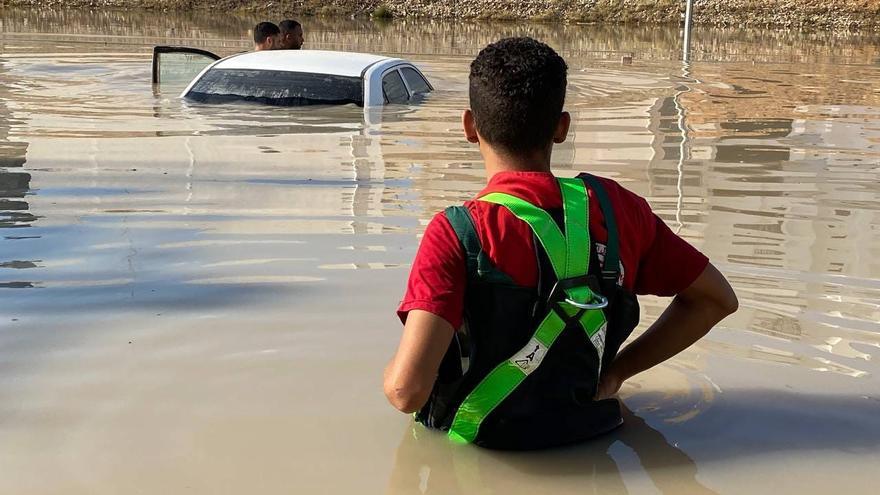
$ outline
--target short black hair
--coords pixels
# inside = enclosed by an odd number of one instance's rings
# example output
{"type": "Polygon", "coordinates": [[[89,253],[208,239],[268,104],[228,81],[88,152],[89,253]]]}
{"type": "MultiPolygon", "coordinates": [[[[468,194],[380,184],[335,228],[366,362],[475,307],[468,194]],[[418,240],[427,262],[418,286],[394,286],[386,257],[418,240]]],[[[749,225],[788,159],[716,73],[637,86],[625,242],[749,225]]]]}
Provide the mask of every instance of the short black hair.
{"type": "Polygon", "coordinates": [[[298,21],[291,19],[281,21],[278,25],[282,34],[291,33],[298,27],[301,27],[301,25],[298,21]]]}
{"type": "Polygon", "coordinates": [[[489,143],[511,153],[528,152],[546,148],[552,139],[562,113],[567,82],[567,64],[551,47],[528,37],[504,38],[483,48],[470,66],[469,87],[469,100],[478,132],[489,143]]]}
{"type": "Polygon", "coordinates": [[[260,22],[255,26],[253,30],[255,43],[263,43],[268,37],[278,35],[280,31],[278,26],[271,22],[260,22]]]}

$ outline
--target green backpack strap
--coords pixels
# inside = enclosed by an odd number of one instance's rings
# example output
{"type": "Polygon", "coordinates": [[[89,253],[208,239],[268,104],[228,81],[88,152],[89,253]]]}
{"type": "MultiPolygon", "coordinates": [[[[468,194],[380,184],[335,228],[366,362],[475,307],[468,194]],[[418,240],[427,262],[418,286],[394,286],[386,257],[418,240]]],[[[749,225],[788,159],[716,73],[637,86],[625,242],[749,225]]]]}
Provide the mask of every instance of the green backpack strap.
{"type": "Polygon", "coordinates": [[[544,249],[556,276],[557,284],[568,282],[562,286],[564,294],[559,300],[551,300],[553,304],[524,347],[507,359],[499,363],[471,390],[458,407],[447,435],[455,441],[474,442],[485,419],[538,368],[563,331],[572,324],[579,325],[596,350],[600,364],[595,374],[598,383],[608,324],[603,309],[608,305],[608,299],[593,292],[588,283],[590,242],[589,233],[589,210],[586,186],[579,179],[558,179],[563,201],[565,234],[547,211],[523,199],[506,193],[494,192],[482,196],[477,200],[502,206],[528,225],[544,249]]]}
{"type": "Polygon", "coordinates": [[[587,173],[582,173],[578,177],[595,192],[598,201],[603,214],[607,232],[607,237],[606,250],[602,272],[602,277],[605,282],[616,285],[620,275],[619,252],[619,235],[616,223],[614,210],[612,204],[605,188],[601,181],[596,177],[587,173]]]}
{"type": "Polygon", "coordinates": [[[468,278],[472,280],[479,279],[486,282],[495,283],[513,283],[509,276],[496,269],[488,256],[483,250],[473,219],[467,207],[463,206],[450,206],[445,209],[444,214],[455,232],[466,258],[468,278]]]}
{"type": "Polygon", "coordinates": [[[482,247],[472,219],[466,207],[462,206],[449,206],[444,212],[447,219],[455,232],[464,251],[467,265],[467,271],[470,277],[478,273],[479,258],[482,252],[482,247]]]}

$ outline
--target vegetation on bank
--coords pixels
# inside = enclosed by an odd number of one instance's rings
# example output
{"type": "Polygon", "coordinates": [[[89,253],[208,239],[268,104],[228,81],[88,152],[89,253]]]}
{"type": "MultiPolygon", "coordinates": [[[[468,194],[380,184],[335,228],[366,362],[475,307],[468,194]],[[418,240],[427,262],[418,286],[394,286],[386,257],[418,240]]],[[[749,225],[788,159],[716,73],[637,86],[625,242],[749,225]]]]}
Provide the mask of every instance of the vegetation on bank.
{"type": "Polygon", "coordinates": [[[371,17],[382,19],[388,19],[394,17],[393,11],[386,5],[382,4],[375,9],[371,14],[371,17]]]}
{"type": "MultiPolygon", "coordinates": [[[[202,9],[257,12],[302,16],[364,15],[376,18],[413,17],[476,19],[504,21],[513,20],[528,20],[544,22],[615,23],[667,24],[681,22],[685,0],[0,0],[0,6],[24,5],[54,8],[138,8],[172,10],[195,10],[202,9]]],[[[880,31],[880,0],[695,0],[695,23],[708,25],[880,31]]]]}

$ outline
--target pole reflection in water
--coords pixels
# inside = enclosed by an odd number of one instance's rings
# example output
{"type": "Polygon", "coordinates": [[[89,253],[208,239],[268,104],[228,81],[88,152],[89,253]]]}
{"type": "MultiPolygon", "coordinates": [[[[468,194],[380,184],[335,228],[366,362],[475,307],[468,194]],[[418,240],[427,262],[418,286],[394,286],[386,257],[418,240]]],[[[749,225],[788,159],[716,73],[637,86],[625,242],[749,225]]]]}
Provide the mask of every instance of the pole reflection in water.
{"type": "Polygon", "coordinates": [[[684,181],[684,165],[690,155],[688,145],[688,131],[685,119],[686,113],[681,101],[682,94],[690,91],[690,84],[698,84],[700,81],[690,80],[690,64],[686,57],[682,65],[682,77],[683,81],[682,86],[676,89],[676,94],[673,98],[674,103],[678,116],[678,125],[681,135],[677,170],[678,172],[677,186],[678,198],[676,208],[677,233],[679,234],[684,225],[682,218],[682,211],[684,200],[683,179],[684,181]]]}
{"type": "Polygon", "coordinates": [[[0,288],[35,288],[35,283],[25,274],[27,269],[37,268],[41,260],[28,259],[26,244],[32,239],[39,238],[39,235],[29,233],[29,227],[33,226],[37,218],[30,210],[30,206],[26,198],[31,192],[31,174],[24,171],[28,146],[27,142],[18,141],[12,136],[14,127],[25,123],[15,117],[9,105],[10,95],[9,89],[5,84],[5,65],[0,61],[0,237],[0,288]]]}

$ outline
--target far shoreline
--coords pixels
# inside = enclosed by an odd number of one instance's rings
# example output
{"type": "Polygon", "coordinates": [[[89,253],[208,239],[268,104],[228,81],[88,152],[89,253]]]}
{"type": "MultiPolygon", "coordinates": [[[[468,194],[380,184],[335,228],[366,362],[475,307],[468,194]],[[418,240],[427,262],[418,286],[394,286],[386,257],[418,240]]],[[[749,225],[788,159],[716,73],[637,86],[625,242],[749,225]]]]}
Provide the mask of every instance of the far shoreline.
{"type": "MultiPolygon", "coordinates": [[[[674,25],[682,23],[685,0],[537,0],[525,1],[475,0],[300,0],[294,3],[260,0],[0,0],[0,6],[33,7],[43,9],[140,9],[182,12],[194,12],[206,10],[307,17],[312,16],[360,16],[386,18],[459,19],[497,21],[523,21],[580,24],[674,25]]],[[[697,25],[725,27],[764,28],[815,31],[847,31],[880,33],[880,0],[767,0],[759,2],[752,0],[695,0],[694,21],[697,25]]]]}

